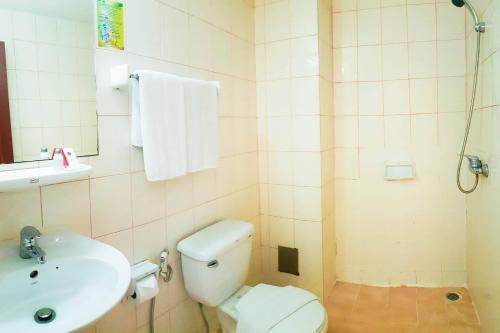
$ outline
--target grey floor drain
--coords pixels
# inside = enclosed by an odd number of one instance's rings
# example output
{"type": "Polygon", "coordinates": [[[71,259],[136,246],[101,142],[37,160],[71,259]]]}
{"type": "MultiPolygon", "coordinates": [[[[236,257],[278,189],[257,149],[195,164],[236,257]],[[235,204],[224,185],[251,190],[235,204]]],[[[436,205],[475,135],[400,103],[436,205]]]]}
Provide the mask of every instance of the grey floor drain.
{"type": "Polygon", "coordinates": [[[37,323],[42,324],[48,323],[52,322],[55,318],[56,317],[56,313],[53,309],[47,308],[42,308],[35,312],[34,319],[37,323]]]}
{"type": "Polygon", "coordinates": [[[462,296],[457,292],[447,292],[445,296],[447,300],[453,302],[461,300],[462,296]]]}

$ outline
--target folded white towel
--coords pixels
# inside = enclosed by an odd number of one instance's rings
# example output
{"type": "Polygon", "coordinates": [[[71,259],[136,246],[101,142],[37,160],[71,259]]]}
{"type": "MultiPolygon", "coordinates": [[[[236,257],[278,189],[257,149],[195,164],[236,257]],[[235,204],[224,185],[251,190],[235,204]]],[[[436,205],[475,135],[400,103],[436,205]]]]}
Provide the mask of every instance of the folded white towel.
{"type": "Polygon", "coordinates": [[[206,169],[216,168],[218,160],[218,141],[217,108],[218,86],[215,82],[193,79],[181,78],[184,90],[184,102],[186,117],[186,136],[187,158],[187,172],[195,172],[206,169]]]}
{"type": "Polygon", "coordinates": [[[305,290],[290,286],[280,288],[264,284],[259,284],[253,288],[241,298],[236,307],[239,312],[237,326],[237,333],[267,333],[285,319],[309,303],[318,300],[315,295],[305,290]]]}
{"type": "Polygon", "coordinates": [[[183,87],[180,78],[169,74],[151,71],[137,71],[140,80],[132,80],[132,135],[132,145],[143,148],[146,178],[150,181],[159,181],[184,176],[187,172],[186,133],[186,122],[183,87]]]}

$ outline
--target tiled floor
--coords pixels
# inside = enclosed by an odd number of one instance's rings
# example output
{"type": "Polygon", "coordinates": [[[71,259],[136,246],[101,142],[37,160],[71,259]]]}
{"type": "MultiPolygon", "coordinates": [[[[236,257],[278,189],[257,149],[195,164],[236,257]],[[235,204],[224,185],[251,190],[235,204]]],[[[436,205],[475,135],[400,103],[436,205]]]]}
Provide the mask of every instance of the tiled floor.
{"type": "Polygon", "coordinates": [[[325,303],[329,318],[329,328],[328,333],[405,333],[409,332],[426,333],[474,333],[481,332],[475,310],[468,292],[465,288],[388,288],[372,287],[338,282],[325,303]],[[445,300],[444,294],[448,291],[457,291],[464,296],[462,300],[451,303],[445,300]]]}

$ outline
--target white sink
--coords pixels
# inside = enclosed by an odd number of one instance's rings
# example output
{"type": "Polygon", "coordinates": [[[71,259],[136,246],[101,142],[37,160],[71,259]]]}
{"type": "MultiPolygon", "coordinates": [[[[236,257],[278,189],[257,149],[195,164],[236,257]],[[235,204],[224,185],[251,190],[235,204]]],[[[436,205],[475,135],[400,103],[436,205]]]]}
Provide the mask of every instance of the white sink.
{"type": "Polygon", "coordinates": [[[46,252],[46,264],[40,264],[34,259],[20,259],[19,254],[19,243],[10,242],[0,246],[0,332],[60,333],[72,331],[84,327],[101,317],[119,302],[125,294],[130,282],[130,266],[126,258],[118,251],[112,247],[86,237],[69,233],[61,233],[54,235],[44,235],[38,241],[39,246],[46,252]],[[55,311],[55,317],[51,322],[37,323],[34,318],[36,312],[43,308],[49,308],[55,311]]]}

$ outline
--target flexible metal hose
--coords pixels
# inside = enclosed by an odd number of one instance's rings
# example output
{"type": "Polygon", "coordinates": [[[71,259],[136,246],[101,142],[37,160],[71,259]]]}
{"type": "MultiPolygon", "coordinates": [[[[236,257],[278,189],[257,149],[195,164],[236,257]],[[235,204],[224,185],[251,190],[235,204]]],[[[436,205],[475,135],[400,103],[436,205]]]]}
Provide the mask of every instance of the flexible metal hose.
{"type": "Polygon", "coordinates": [[[203,310],[203,305],[202,303],[198,303],[198,305],[200,313],[201,314],[205,329],[205,333],[209,333],[210,330],[208,321],[203,310]]]}
{"type": "Polygon", "coordinates": [[[150,331],[151,333],[155,333],[154,316],[156,301],[156,297],[153,297],[151,300],[150,318],[150,331]]]}
{"type": "Polygon", "coordinates": [[[473,187],[469,189],[464,189],[461,184],[460,175],[466,148],[469,134],[471,126],[472,118],[475,105],[476,94],[477,90],[478,77],[480,57],[481,39],[481,33],[479,30],[477,33],[477,38],[476,57],[474,78],[473,87],[470,106],[462,147],[458,164],[457,169],[456,178],[456,182],[459,189],[462,193],[467,194],[472,193],[477,187],[479,179],[479,174],[475,174],[475,181],[473,187]]]}

